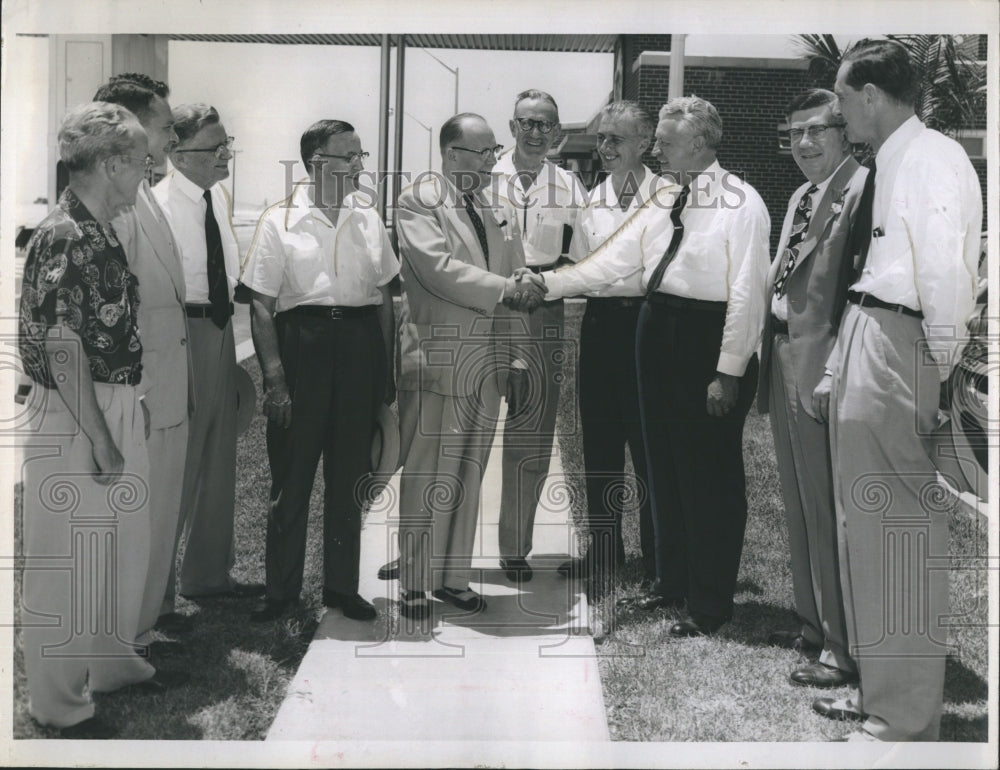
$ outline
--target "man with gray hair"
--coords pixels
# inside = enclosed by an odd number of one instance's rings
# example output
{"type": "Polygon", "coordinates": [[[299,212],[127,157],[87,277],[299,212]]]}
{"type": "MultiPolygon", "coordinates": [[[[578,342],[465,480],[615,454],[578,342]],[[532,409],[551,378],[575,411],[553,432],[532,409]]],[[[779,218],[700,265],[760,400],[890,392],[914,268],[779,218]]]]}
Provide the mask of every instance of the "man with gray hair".
{"type": "Polygon", "coordinates": [[[818,88],[796,95],[786,110],[793,159],[808,180],[791,195],[776,256],[768,277],[767,314],[762,342],[758,410],[770,416],[787,523],[796,613],[800,621],[797,628],[772,632],[768,643],[819,654],[819,659],[796,669],[789,678],[793,684],[830,688],[857,681],[857,669],[849,651],[838,560],[837,534],[828,430],[815,417],[811,393],[824,374],[825,362],[835,342],[839,316],[839,279],[846,256],[850,224],[856,212],[867,172],[853,159],[834,92],[818,88]]]}
{"type": "MultiPolygon", "coordinates": [[[[169,156],[175,169],[156,185],[154,193],[176,238],[184,274],[194,406],[189,429],[180,514],[174,544],[184,532],[186,542],[184,555],[176,581],[176,592],[187,598],[244,598],[262,595],[263,584],[240,584],[228,574],[234,563],[234,520],[236,444],[236,360],[232,325],[233,293],[240,270],[239,248],[230,217],[230,196],[220,182],[228,177],[233,139],[229,137],[217,111],[208,104],[182,104],[173,110],[174,129],[179,139],[169,156]]],[[[173,602],[176,579],[172,570],[164,601],[173,602]]]]}
{"type": "Polygon", "coordinates": [[[670,627],[671,636],[686,637],[714,632],[732,617],[734,594],[747,512],[742,451],[742,428],[756,389],[756,353],[764,312],[764,284],[769,264],[769,216],[761,197],[751,186],[720,166],[715,154],[722,137],[722,121],[711,103],[695,96],[673,99],[661,108],[653,152],[659,158],[662,172],[676,183],[655,193],[604,245],[574,267],[544,276],[551,298],[611,285],[638,272],[646,298],[637,322],[637,363],[643,432],[652,497],[657,576],[651,594],[640,601],[639,607],[681,609],[686,602],[689,617],[670,627]]]}
{"type": "Polygon", "coordinates": [[[60,157],[69,172],[69,183],[56,209],[41,222],[28,245],[20,303],[19,348],[24,368],[35,384],[29,396],[30,431],[23,450],[23,548],[24,556],[22,637],[31,716],[40,723],[62,728],[64,737],[107,738],[116,734],[114,726],[95,718],[91,694],[137,685],[154,692],[184,681],[187,675],[158,672],[133,649],[149,551],[148,459],[144,442],[149,420],[137,393],[142,379],[142,347],[138,333],[138,287],[111,221],[117,212],[134,204],[138,186],[152,163],[146,134],[134,116],[121,106],[98,102],[76,107],[66,115],[58,135],[60,157]]]}

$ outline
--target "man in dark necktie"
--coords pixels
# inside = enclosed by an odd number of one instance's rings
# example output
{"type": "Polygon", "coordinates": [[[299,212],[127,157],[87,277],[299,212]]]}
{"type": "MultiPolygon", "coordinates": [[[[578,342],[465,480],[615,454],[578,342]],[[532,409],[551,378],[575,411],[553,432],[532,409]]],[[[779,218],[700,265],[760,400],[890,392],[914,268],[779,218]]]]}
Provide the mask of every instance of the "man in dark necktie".
{"type": "Polygon", "coordinates": [[[684,637],[714,632],[731,618],[747,511],[742,450],[743,423],[756,389],[757,361],[755,353],[763,320],[770,219],[758,192],[719,165],[715,155],[722,138],[722,122],[713,105],[695,96],[673,99],[661,109],[654,148],[663,172],[677,183],[656,193],[608,242],[576,266],[544,276],[551,298],[594,289],[641,271],[646,300],[639,316],[636,347],[642,424],[652,498],[657,577],[650,594],[639,602],[643,609],[687,609],[688,617],[670,627],[670,635],[684,637]]]}
{"type": "Polygon", "coordinates": [[[770,644],[819,653],[819,660],[796,669],[790,676],[794,684],[834,688],[857,680],[856,666],[849,654],[840,580],[828,430],[814,418],[811,393],[824,374],[825,362],[835,342],[839,309],[839,277],[848,254],[848,235],[868,173],[852,158],[834,93],[818,89],[795,96],[786,111],[793,158],[808,180],[790,198],[777,253],[768,276],[768,310],[762,342],[758,410],[770,414],[788,527],[795,607],[801,625],[792,631],[776,630],[769,638],[770,644]]]}
{"type": "Polygon", "coordinates": [[[951,498],[939,483],[928,440],[937,425],[941,382],[946,381],[964,341],[965,320],[974,307],[982,209],[980,183],[965,151],[958,143],[925,126],[914,113],[920,79],[904,46],[889,40],[862,40],[846,52],[834,85],[850,142],[867,142],[875,153],[870,214],[859,205],[857,235],[852,241],[853,270],[836,343],[826,363],[829,372],[816,387],[814,411],[820,419],[829,419],[842,585],[850,647],[861,675],[858,690],[845,699],[820,698],[813,708],[825,716],[864,722],[856,737],[889,741],[931,741],[939,734],[948,643],[948,572],[933,562],[948,563],[951,498]]]}
{"type": "Polygon", "coordinates": [[[509,413],[516,417],[526,395],[527,377],[509,347],[501,342],[507,331],[501,302],[537,304],[543,293],[532,274],[518,281],[512,274],[525,263],[517,225],[486,205],[481,191],[489,184],[499,149],[494,134],[481,116],[465,112],[446,121],[439,136],[443,175],[427,175],[400,194],[396,218],[402,264],[401,367],[398,386],[403,473],[400,487],[399,568],[401,613],[410,618],[425,618],[431,610],[426,592],[465,611],[485,610],[485,599],[470,588],[470,568],[477,522],[481,481],[491,447],[502,394],[507,395],[509,413]]]}
{"type": "MultiPolygon", "coordinates": [[[[178,245],[184,273],[195,408],[189,430],[180,519],[176,537],[184,533],[186,540],[184,557],[176,581],[176,592],[190,599],[206,596],[241,598],[263,594],[263,585],[238,583],[228,574],[234,563],[234,519],[236,436],[235,348],[232,325],[232,294],[239,271],[238,245],[229,214],[229,194],[219,182],[228,177],[232,143],[216,110],[207,104],[186,104],[173,109],[174,127],[179,140],[169,156],[175,169],[155,186],[154,193],[167,218],[178,245]]],[[[172,598],[175,586],[172,578],[166,593],[172,598]]]]}

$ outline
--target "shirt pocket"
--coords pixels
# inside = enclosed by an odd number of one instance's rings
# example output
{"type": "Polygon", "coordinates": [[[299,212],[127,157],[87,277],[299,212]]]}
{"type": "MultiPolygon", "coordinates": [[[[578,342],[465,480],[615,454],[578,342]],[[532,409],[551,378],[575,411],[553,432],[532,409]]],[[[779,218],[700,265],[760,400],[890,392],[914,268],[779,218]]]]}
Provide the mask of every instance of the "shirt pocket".
{"type": "Polygon", "coordinates": [[[327,273],[326,259],[322,248],[318,245],[311,245],[292,249],[286,264],[285,276],[287,283],[295,294],[310,294],[319,289],[327,287],[330,279],[327,273]]]}

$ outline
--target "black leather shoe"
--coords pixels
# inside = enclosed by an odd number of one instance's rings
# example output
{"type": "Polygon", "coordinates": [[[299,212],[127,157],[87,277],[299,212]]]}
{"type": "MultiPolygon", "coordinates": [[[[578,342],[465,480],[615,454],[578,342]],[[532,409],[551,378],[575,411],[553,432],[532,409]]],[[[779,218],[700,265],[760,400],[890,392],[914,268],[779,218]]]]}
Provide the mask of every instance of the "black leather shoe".
{"type": "Polygon", "coordinates": [[[692,616],[675,624],[670,628],[669,632],[670,636],[683,638],[714,634],[727,621],[723,620],[704,618],[696,618],[692,616]]]}
{"type": "Polygon", "coordinates": [[[349,595],[323,589],[323,602],[326,607],[342,609],[344,616],[356,620],[371,620],[377,617],[377,610],[373,605],[358,594],[349,595]]]}
{"type": "Polygon", "coordinates": [[[844,721],[863,721],[867,719],[867,715],[856,711],[845,709],[835,706],[835,699],[831,698],[818,698],[813,703],[813,710],[819,714],[830,719],[844,721]]]}
{"type": "Polygon", "coordinates": [[[793,671],[789,677],[792,684],[822,688],[832,688],[858,683],[858,675],[817,661],[801,667],[793,671]]]}
{"type": "Polygon", "coordinates": [[[639,609],[650,611],[662,608],[672,610],[678,610],[683,609],[685,602],[683,599],[669,598],[657,593],[651,593],[638,599],[636,605],[639,609]]]}
{"type": "Polygon", "coordinates": [[[155,695],[162,694],[171,689],[183,686],[189,682],[190,674],[184,671],[171,669],[157,668],[153,677],[123,689],[123,691],[136,695],[155,695]]]}
{"type": "Polygon", "coordinates": [[[791,649],[806,653],[821,652],[821,647],[806,640],[804,636],[798,631],[786,631],[780,630],[771,633],[768,637],[767,642],[768,645],[791,649]]]}
{"type": "Polygon", "coordinates": [[[177,634],[188,633],[193,630],[193,622],[186,616],[176,612],[172,612],[162,614],[158,617],[153,629],[159,631],[169,634],[177,634]]]}
{"type": "Polygon", "coordinates": [[[419,620],[430,616],[430,603],[424,591],[410,590],[412,591],[400,590],[399,610],[400,615],[413,620],[419,620]]]}
{"type": "Polygon", "coordinates": [[[104,740],[115,738],[119,732],[117,727],[101,717],[95,716],[70,726],[61,728],[59,737],[66,739],[77,740],[83,739],[104,740]]]}
{"type": "Polygon", "coordinates": [[[479,594],[471,589],[459,590],[447,587],[443,587],[433,591],[433,595],[440,600],[447,602],[460,609],[472,612],[486,609],[486,603],[484,598],[479,594]]]}
{"type": "Polygon", "coordinates": [[[256,605],[249,615],[250,622],[255,623],[269,622],[278,619],[289,609],[293,602],[290,600],[265,598],[256,605]]]}
{"type": "Polygon", "coordinates": [[[505,559],[500,559],[500,566],[505,572],[507,579],[516,583],[520,577],[521,582],[528,582],[532,579],[533,571],[531,567],[525,559],[520,557],[512,557],[505,559]]]}
{"type": "Polygon", "coordinates": [[[378,570],[377,575],[378,579],[384,581],[397,580],[399,576],[399,560],[398,558],[381,566],[378,570]]]}

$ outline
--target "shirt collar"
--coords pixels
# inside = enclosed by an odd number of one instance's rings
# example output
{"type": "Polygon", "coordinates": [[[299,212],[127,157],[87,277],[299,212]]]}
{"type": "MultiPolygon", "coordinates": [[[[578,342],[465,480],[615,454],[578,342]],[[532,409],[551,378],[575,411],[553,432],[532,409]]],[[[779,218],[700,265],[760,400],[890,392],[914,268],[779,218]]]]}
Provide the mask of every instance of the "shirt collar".
{"type": "Polygon", "coordinates": [[[876,154],[876,167],[884,166],[918,134],[924,129],[924,125],[917,116],[913,115],[901,124],[885,141],[876,154]]]}
{"type": "MultiPolygon", "coordinates": [[[[642,175],[638,181],[638,185],[635,196],[630,204],[629,208],[638,207],[646,203],[653,193],[652,186],[655,175],[648,167],[642,164],[642,175]]],[[[603,204],[612,207],[617,207],[619,202],[612,183],[612,178],[609,174],[594,191],[598,191],[598,198],[603,204]]],[[[664,185],[669,182],[664,178],[664,185]]]]}
{"type": "Polygon", "coordinates": [[[188,198],[193,202],[197,202],[204,198],[205,189],[196,184],[175,169],[171,173],[174,186],[188,198]]]}
{"type": "Polygon", "coordinates": [[[849,153],[827,178],[816,184],[817,189],[814,195],[821,198],[828,186],[843,166],[852,157],[849,153]]]}
{"type": "Polygon", "coordinates": [[[494,168],[494,174],[498,173],[511,180],[517,190],[523,194],[529,193],[536,188],[544,186],[552,186],[565,191],[570,191],[560,177],[557,166],[547,159],[543,159],[542,165],[532,185],[526,191],[522,187],[513,161],[514,149],[512,148],[501,156],[494,168]]]}
{"type": "MultiPolygon", "coordinates": [[[[308,189],[312,181],[307,177],[295,183],[292,194],[287,201],[287,206],[285,210],[284,225],[286,230],[292,229],[300,223],[302,219],[312,214],[317,221],[332,229],[334,226],[325,217],[318,213],[309,195],[308,189]]],[[[362,200],[357,192],[353,192],[344,198],[344,215],[350,215],[357,208],[364,205],[371,205],[367,199],[362,200]]],[[[346,217],[342,216],[338,221],[338,227],[344,223],[346,217]]]]}

